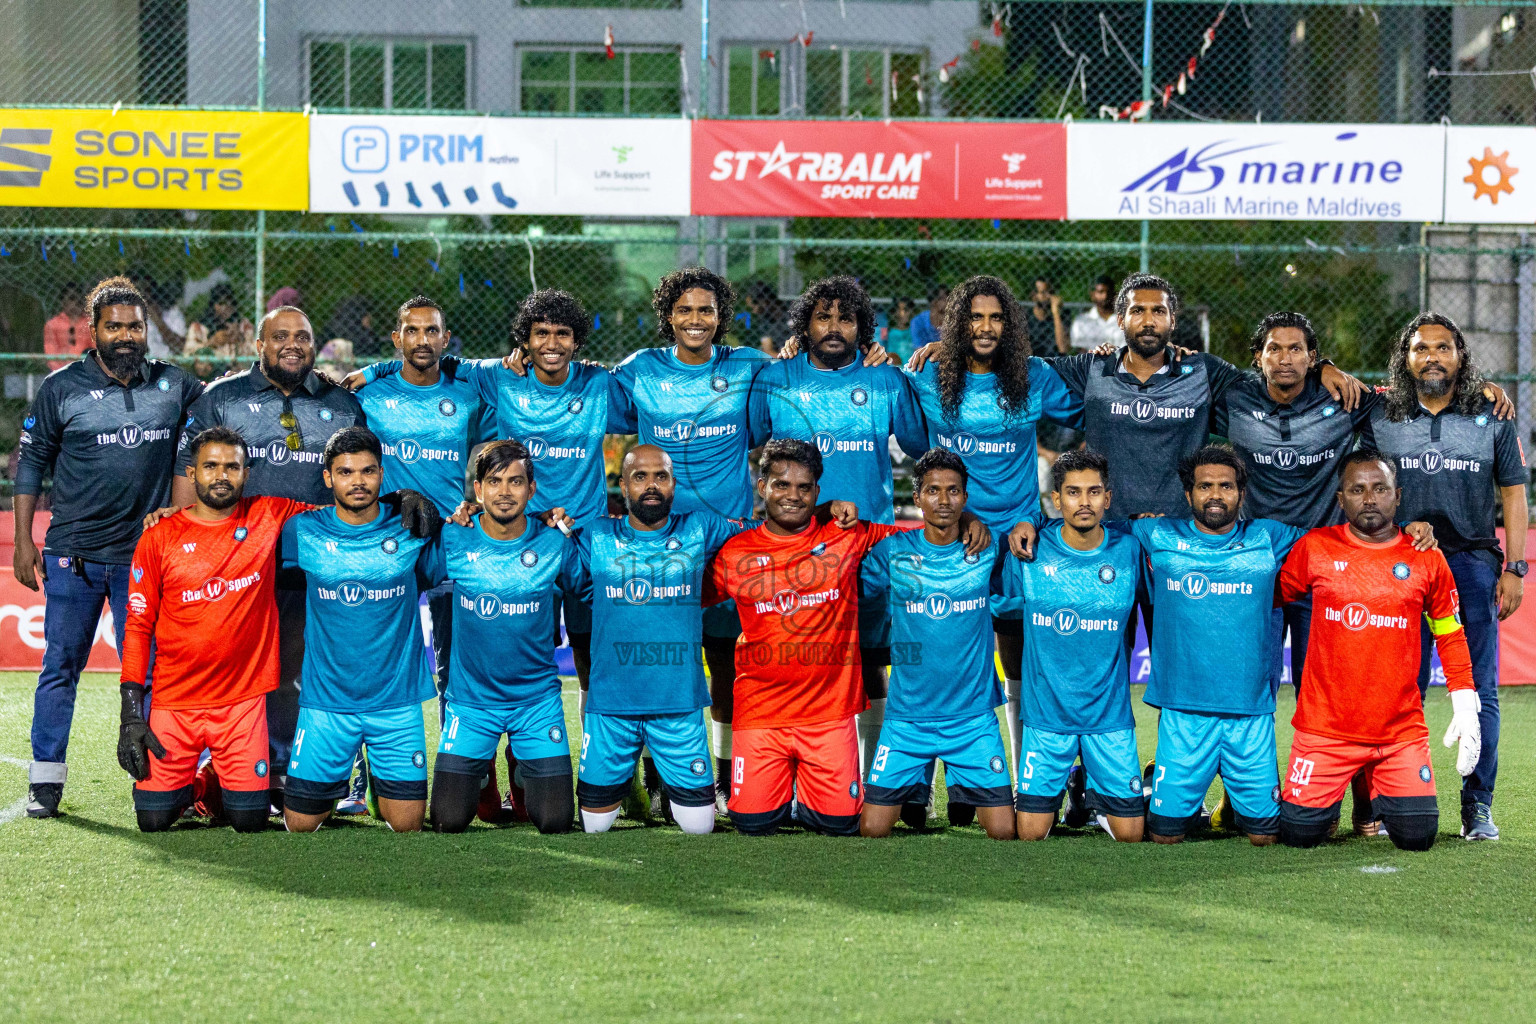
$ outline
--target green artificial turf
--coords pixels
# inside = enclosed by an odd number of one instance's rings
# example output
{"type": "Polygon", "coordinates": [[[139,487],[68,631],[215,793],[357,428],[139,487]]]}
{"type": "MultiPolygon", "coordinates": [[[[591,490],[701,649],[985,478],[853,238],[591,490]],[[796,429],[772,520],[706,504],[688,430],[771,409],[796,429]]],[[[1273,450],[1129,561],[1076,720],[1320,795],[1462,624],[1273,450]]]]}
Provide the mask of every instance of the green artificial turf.
{"type": "MultiPolygon", "coordinates": [[[[191,824],[151,837],[135,830],[126,779],[115,763],[117,688],[107,675],[88,676],[80,691],[63,818],[38,822],[17,816],[24,791],[33,677],[6,673],[0,680],[0,1021],[730,1021],[1325,1020],[1330,1021],[1533,1020],[1536,898],[1536,690],[1506,690],[1497,819],[1506,838],[1482,845],[1458,841],[1454,765],[1437,742],[1449,715],[1443,690],[1432,695],[1429,714],[1441,791],[1441,842],[1427,854],[1398,853],[1386,839],[1339,841],[1317,850],[1254,849],[1239,837],[1201,838],[1178,847],[1116,845],[1100,832],[1064,833],[1039,844],[989,842],[977,827],[862,841],[795,834],[755,841],[726,832],[703,838],[623,822],[609,835],[542,838],[529,827],[473,827],[465,836],[395,835],[376,823],[350,821],[310,836],[239,834],[191,824]]],[[[1143,755],[1151,755],[1155,719],[1138,703],[1143,755]]],[[[1283,695],[1278,733],[1288,745],[1291,701],[1283,695]]]]}

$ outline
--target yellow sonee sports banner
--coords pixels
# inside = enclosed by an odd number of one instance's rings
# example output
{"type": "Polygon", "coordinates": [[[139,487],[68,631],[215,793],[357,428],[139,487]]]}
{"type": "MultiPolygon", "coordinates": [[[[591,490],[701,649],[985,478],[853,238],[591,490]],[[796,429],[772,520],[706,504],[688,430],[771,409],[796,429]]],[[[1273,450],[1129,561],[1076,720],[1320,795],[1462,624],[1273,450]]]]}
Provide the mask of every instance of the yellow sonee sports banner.
{"type": "Polygon", "coordinates": [[[303,114],[258,112],[0,109],[0,206],[304,210],[308,205],[308,133],[303,114]]]}

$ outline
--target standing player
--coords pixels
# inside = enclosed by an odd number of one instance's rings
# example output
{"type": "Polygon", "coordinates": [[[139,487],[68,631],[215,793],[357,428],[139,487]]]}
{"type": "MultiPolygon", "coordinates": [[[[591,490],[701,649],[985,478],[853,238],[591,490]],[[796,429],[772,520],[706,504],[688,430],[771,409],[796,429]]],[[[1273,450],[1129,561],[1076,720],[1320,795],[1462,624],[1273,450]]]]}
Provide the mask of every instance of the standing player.
{"type": "Polygon", "coordinates": [[[1193,519],[1156,517],[1137,520],[1131,526],[1147,557],[1147,582],[1159,626],[1151,637],[1151,679],[1144,695],[1145,703],[1161,709],[1148,829],[1157,843],[1178,843],[1202,810],[1204,795],[1218,773],[1235,810],[1233,825],[1256,846],[1274,843],[1278,825],[1270,616],[1280,564],[1302,531],[1271,520],[1240,520],[1247,480],[1246,464],[1227,446],[1209,445],[1181,461],[1179,471],[1193,519]]]}
{"type": "Polygon", "coordinates": [[[174,433],[203,387],[194,377],[171,364],[145,358],[145,300],[125,277],[102,280],[87,298],[87,317],[95,347],[44,380],[22,424],[15,484],[13,566],[16,580],[35,591],[41,582],[45,594],[43,667],[36,688],[31,737],[33,758],[28,768],[29,796],[25,813],[34,818],[56,817],[67,775],[66,755],[79,677],[87,663],[104,601],[111,606],[119,654],[122,650],[130,580],[129,566],[145,514],[168,503],[176,460],[174,433]],[[41,552],[32,539],[32,524],[45,477],[53,477],[51,520],[41,552]]]}
{"type": "Polygon", "coordinates": [[[1420,851],[1432,847],[1438,827],[1438,810],[1421,695],[1415,683],[1420,669],[1419,620],[1426,620],[1445,669],[1454,714],[1443,743],[1458,746],[1457,771],[1471,777],[1480,759],[1481,736],[1472,660],[1459,618],[1457,588],[1444,554],[1418,550],[1393,522],[1401,495],[1392,458],[1371,449],[1360,449],[1342,459],[1338,500],[1348,523],[1311,531],[1297,545],[1280,576],[1280,597],[1289,601],[1309,591],[1313,597],[1312,647],[1293,722],[1295,729],[1280,818],[1280,837],[1287,846],[1312,847],[1324,841],[1337,825],[1343,793],[1358,770],[1365,769],[1375,810],[1397,848],[1420,851]]]}
{"type": "Polygon", "coordinates": [[[868,837],[888,836],[904,805],[927,805],[935,759],[944,761],[949,799],[973,807],[991,839],[1014,838],[1010,777],[995,710],[1003,701],[994,666],[989,595],[1002,558],[1015,561],[992,540],[980,553],[967,553],[961,539],[961,520],[967,496],[967,471],[960,457],[945,449],[931,449],[919,459],[914,471],[914,497],[924,516],[924,529],[899,533],[876,544],[862,562],[861,577],[865,595],[890,593],[894,660],[888,709],[868,776],[859,832],[868,837]]]}
{"type": "Polygon", "coordinates": [[[427,793],[422,703],[434,694],[422,639],[418,603],[425,547],[431,542],[409,534],[398,515],[380,506],[383,448],[367,428],[351,427],[334,433],[324,452],[324,477],[334,496],[335,507],[312,510],[289,519],[282,532],[282,567],[304,570],[308,587],[305,629],[304,681],[286,792],[285,819],[289,831],[316,831],[345,792],[358,745],[368,746],[372,786],[382,818],[397,832],[421,829],[427,793]]]}
{"type": "MultiPolygon", "coordinates": [[[[227,426],[247,440],[248,473],[246,492],[253,496],[268,495],[323,505],[333,501],[331,489],[324,483],[322,465],[327,442],[338,430],[366,422],[361,406],[352,394],[313,372],[316,350],[312,326],[305,313],[293,306],[280,306],[263,317],[258,338],[259,359],[250,369],[215,380],[189,410],[179,441],[183,470],[190,465],[187,447],[192,437],[210,426],[227,426]]],[[[280,639],[280,687],[267,697],[273,808],[281,811],[284,782],[298,714],[299,675],[305,654],[305,588],[280,581],[276,589],[280,639]]],[[[184,508],[196,499],[189,478],[179,476],[173,483],[172,502],[184,508]]]]}
{"type": "Polygon", "coordinates": [[[621,486],[629,511],[624,519],[596,518],[578,537],[583,593],[593,614],[592,675],[585,715],[577,795],[586,832],[606,832],[615,820],[633,778],[643,745],[655,760],[672,816],[685,833],[702,834],[713,831],[716,796],[710,771],[708,741],[699,711],[710,703],[697,652],[703,628],[701,585],[704,568],[726,540],[742,530],[741,525],[703,509],[674,514],[675,481],[670,457],[656,445],[642,444],[624,456],[621,486]]]}
{"type": "Polygon", "coordinates": [[[237,832],[261,831],[268,820],[268,745],[265,695],[278,685],[277,609],[273,599],[277,544],[286,519],[312,506],[282,498],[242,496],[247,470],[245,440],[225,426],[201,431],[188,445],[196,504],[173,512],[143,534],[133,558],[121,679],[122,713],[118,761],[135,779],[134,803],[140,829],[147,832],[167,830],[194,800],[194,781],[201,751],[210,749],[223,812],[237,832]],[[154,656],[154,703],[145,722],[143,711],[148,668],[154,656]]]}
{"type": "MultiPolygon", "coordinates": [[[[1461,791],[1461,835],[1468,840],[1498,839],[1491,809],[1498,765],[1499,713],[1498,684],[1499,622],[1516,612],[1522,600],[1528,513],[1526,487],[1529,476],[1515,421],[1497,421],[1461,331],[1448,316],[1424,312],[1404,327],[1393,352],[1389,389],[1371,418],[1367,442],[1397,454],[1402,517],[1431,522],[1445,554],[1460,600],[1473,677],[1480,700],[1481,755],[1475,770],[1466,774],[1461,791]],[[1507,555],[1501,551],[1495,527],[1499,510],[1506,526],[1507,555]]],[[[1422,629],[1418,680],[1421,694],[1427,691],[1432,629],[1422,629]]]]}
{"type": "Polygon", "coordinates": [[[1024,611],[1024,675],[1020,714],[1023,726],[1015,808],[1020,839],[1044,840],[1056,821],[1064,794],[1086,775],[1082,804],[1097,812],[1101,824],[1117,841],[1140,842],[1144,835],[1145,809],[1129,686],[1127,649],[1123,639],[1144,567],[1140,545],[1129,533],[1102,525],[1112,499],[1107,461],[1091,449],[1065,451],[1053,466],[1052,502],[1063,515],[1043,526],[1033,561],[1005,560],[999,605],[1014,604],[1024,611]],[[1084,767],[1080,774],[1072,767],[1080,756],[1084,767]]]}
{"type": "MultiPolygon", "coordinates": [[[[771,835],[791,819],[791,799],[798,800],[798,821],[814,830],[835,835],[857,835],[862,801],[855,715],[865,707],[857,632],[857,592],[860,561],[875,543],[899,531],[897,526],[860,521],[838,530],[815,518],[822,464],[818,449],[803,441],[776,438],[764,445],[758,491],[765,503],[767,523],[727,542],[711,567],[707,600],[736,599],[748,637],[741,654],[729,814],[743,834],[771,835]]],[[[967,548],[978,553],[991,539],[989,533],[967,548]]]]}
{"type": "Polygon", "coordinates": [[[431,819],[437,832],[462,832],[475,815],[483,778],[493,767],[501,734],[509,736],[509,753],[520,767],[528,816],[543,834],[569,831],[573,816],[570,751],[553,651],[557,628],[554,597],[558,590],[570,597],[580,591],[582,574],[575,545],[559,531],[525,514],[537,490],[531,454],[519,441],[497,440],[481,450],[475,465],[475,500],[483,509],[468,528],[446,528],[431,550],[427,572],[432,581],[447,579],[454,584],[454,629],[460,641],[453,649],[443,730],[435,764],[431,819]]]}

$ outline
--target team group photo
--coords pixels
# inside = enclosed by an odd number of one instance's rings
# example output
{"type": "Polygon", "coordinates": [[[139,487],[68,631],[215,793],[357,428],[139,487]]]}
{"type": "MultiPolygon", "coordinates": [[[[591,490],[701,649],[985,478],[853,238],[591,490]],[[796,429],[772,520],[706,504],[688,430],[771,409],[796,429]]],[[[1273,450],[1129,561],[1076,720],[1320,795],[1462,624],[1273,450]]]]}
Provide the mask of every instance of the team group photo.
{"type": "Polygon", "coordinates": [[[1063,3],[880,0],[431,3],[0,0],[12,69],[0,73],[0,500],[0,673],[0,995],[16,1020],[1144,1020],[1522,1019],[1530,1015],[1536,818],[1536,609],[1523,602],[1536,420],[1536,197],[1519,168],[1536,162],[1529,11],[1517,4],[1063,3]]]}

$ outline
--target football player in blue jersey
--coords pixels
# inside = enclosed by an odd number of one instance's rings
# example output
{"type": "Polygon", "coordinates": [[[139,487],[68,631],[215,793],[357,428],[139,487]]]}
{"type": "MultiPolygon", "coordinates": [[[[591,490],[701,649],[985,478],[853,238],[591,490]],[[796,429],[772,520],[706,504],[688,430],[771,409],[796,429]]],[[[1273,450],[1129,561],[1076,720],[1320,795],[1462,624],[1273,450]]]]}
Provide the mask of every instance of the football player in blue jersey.
{"type": "Polygon", "coordinates": [[[861,562],[861,579],[865,596],[890,594],[892,670],[886,713],[866,781],[860,833],[867,837],[888,837],[903,807],[927,805],[935,760],[944,761],[949,799],[971,806],[991,839],[1014,839],[1011,782],[995,709],[1003,703],[994,665],[989,599],[1004,560],[1015,561],[999,538],[979,553],[968,553],[961,537],[968,473],[959,455],[937,447],[921,456],[914,471],[914,498],[924,517],[924,529],[905,532],[879,542],[861,562]]]}
{"type": "Polygon", "coordinates": [[[432,581],[447,579],[454,583],[454,623],[460,642],[453,650],[447,707],[434,772],[431,821],[438,832],[462,832],[475,815],[484,777],[493,767],[501,734],[507,733],[509,754],[519,766],[528,816],[544,834],[570,830],[573,817],[572,772],[560,683],[554,663],[556,592],[574,601],[580,589],[581,568],[575,545],[559,530],[525,514],[537,489],[532,458],[522,442],[501,439],[484,447],[476,458],[474,492],[482,510],[469,527],[447,527],[431,550],[427,572],[432,581]]]}
{"type": "Polygon", "coordinates": [[[1118,841],[1139,842],[1143,838],[1145,806],[1130,697],[1127,650],[1124,639],[1143,569],[1141,547],[1119,524],[1107,528],[1103,522],[1112,500],[1107,459],[1095,451],[1080,449],[1064,452],[1053,467],[1051,501],[1063,515],[1041,528],[1033,561],[1005,560],[1000,604],[1021,610],[1024,644],[1021,702],[1021,749],[1015,805],[1019,838],[1039,841],[1048,835],[1067,792],[1079,803],[1118,841]]]}

